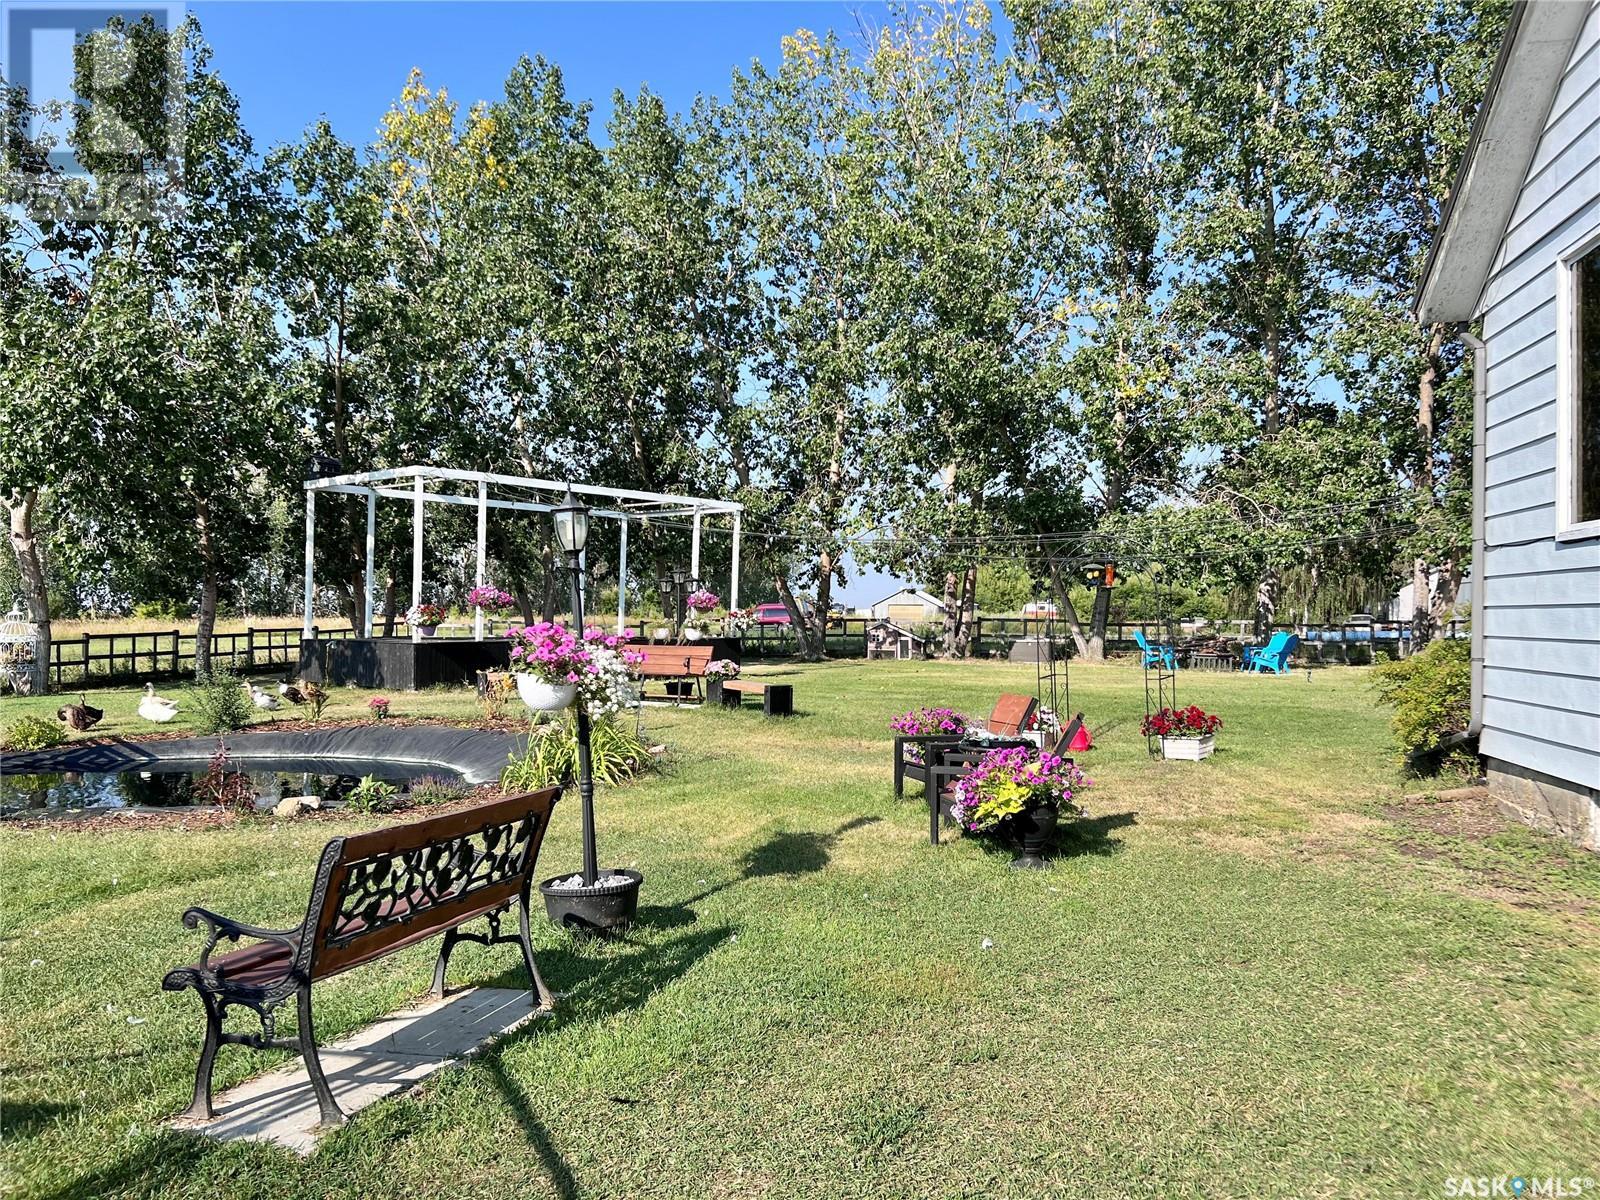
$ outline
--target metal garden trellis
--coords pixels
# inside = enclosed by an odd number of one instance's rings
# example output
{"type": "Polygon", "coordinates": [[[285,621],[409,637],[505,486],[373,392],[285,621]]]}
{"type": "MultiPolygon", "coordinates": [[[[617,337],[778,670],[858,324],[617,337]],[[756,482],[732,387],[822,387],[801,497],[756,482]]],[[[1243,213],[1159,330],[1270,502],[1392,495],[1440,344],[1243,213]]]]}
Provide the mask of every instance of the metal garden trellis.
{"type": "MultiPolygon", "coordinates": [[[[379,498],[406,500],[412,504],[412,604],[420,603],[423,580],[424,509],[429,503],[476,507],[477,513],[475,582],[485,584],[488,511],[549,513],[558,508],[567,492],[590,499],[592,518],[616,520],[620,526],[618,574],[619,582],[617,632],[625,631],[628,532],[631,521],[691,521],[691,575],[699,577],[702,534],[706,518],[729,517],[732,543],[729,607],[737,607],[743,506],[737,502],[459,469],[412,465],[309,479],[305,481],[306,510],[303,637],[313,638],[316,497],[321,493],[365,496],[367,506],[363,617],[362,631],[371,637],[375,594],[376,504],[379,498]],[[473,495],[447,490],[471,484],[473,495]]],[[[484,615],[481,607],[475,612],[474,638],[484,640],[484,615]]]]}

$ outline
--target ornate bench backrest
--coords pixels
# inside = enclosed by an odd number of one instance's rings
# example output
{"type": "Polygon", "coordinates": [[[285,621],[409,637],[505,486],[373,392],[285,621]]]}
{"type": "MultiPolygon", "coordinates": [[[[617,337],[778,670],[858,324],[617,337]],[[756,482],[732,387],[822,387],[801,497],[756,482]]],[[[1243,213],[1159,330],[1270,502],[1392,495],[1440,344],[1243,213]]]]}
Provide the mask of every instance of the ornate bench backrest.
{"type": "Polygon", "coordinates": [[[559,788],[552,787],[454,813],[330,841],[321,857],[301,941],[297,966],[307,979],[323,978],[360,965],[498,907],[526,893],[559,788]]]}

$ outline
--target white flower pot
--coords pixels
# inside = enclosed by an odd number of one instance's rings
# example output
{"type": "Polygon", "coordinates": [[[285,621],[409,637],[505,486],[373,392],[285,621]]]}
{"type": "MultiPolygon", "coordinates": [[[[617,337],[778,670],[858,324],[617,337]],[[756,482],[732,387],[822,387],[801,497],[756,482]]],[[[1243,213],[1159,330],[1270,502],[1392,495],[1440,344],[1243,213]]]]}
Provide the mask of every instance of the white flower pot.
{"type": "Polygon", "coordinates": [[[656,641],[663,642],[667,639],[670,631],[665,627],[656,627],[653,631],[653,635],[656,641]]]}
{"type": "Polygon", "coordinates": [[[576,699],[577,687],[571,683],[553,684],[529,672],[518,672],[515,677],[519,696],[528,708],[535,711],[558,711],[570,707],[576,699]]]}
{"type": "Polygon", "coordinates": [[[1215,744],[1215,734],[1209,734],[1199,737],[1169,738],[1164,737],[1160,739],[1163,757],[1170,760],[1200,761],[1212,755],[1215,744]]]}
{"type": "Polygon", "coordinates": [[[700,641],[703,635],[700,629],[690,627],[686,627],[683,631],[683,636],[686,641],[693,642],[700,641]]]}

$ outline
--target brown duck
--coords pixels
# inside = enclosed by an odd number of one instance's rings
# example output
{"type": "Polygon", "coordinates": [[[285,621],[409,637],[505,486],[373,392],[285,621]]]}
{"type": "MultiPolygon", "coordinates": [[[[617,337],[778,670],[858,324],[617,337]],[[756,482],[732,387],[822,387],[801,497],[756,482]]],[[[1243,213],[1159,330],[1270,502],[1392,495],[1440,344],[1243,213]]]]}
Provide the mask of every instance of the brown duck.
{"type": "Polygon", "coordinates": [[[67,704],[57,710],[58,719],[65,723],[68,727],[76,732],[84,732],[89,730],[103,718],[103,710],[87,705],[85,696],[80,692],[80,701],[75,704],[67,704]]]}

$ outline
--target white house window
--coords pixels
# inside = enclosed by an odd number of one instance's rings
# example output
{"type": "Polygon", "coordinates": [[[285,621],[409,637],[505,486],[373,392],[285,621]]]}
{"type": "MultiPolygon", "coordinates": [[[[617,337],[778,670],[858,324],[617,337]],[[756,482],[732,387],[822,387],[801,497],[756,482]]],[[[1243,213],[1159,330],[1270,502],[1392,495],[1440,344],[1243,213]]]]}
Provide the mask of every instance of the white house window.
{"type": "Polygon", "coordinates": [[[1600,536],[1600,235],[1594,235],[1560,259],[1558,317],[1560,340],[1557,428],[1557,536],[1570,538],[1600,536]]]}

